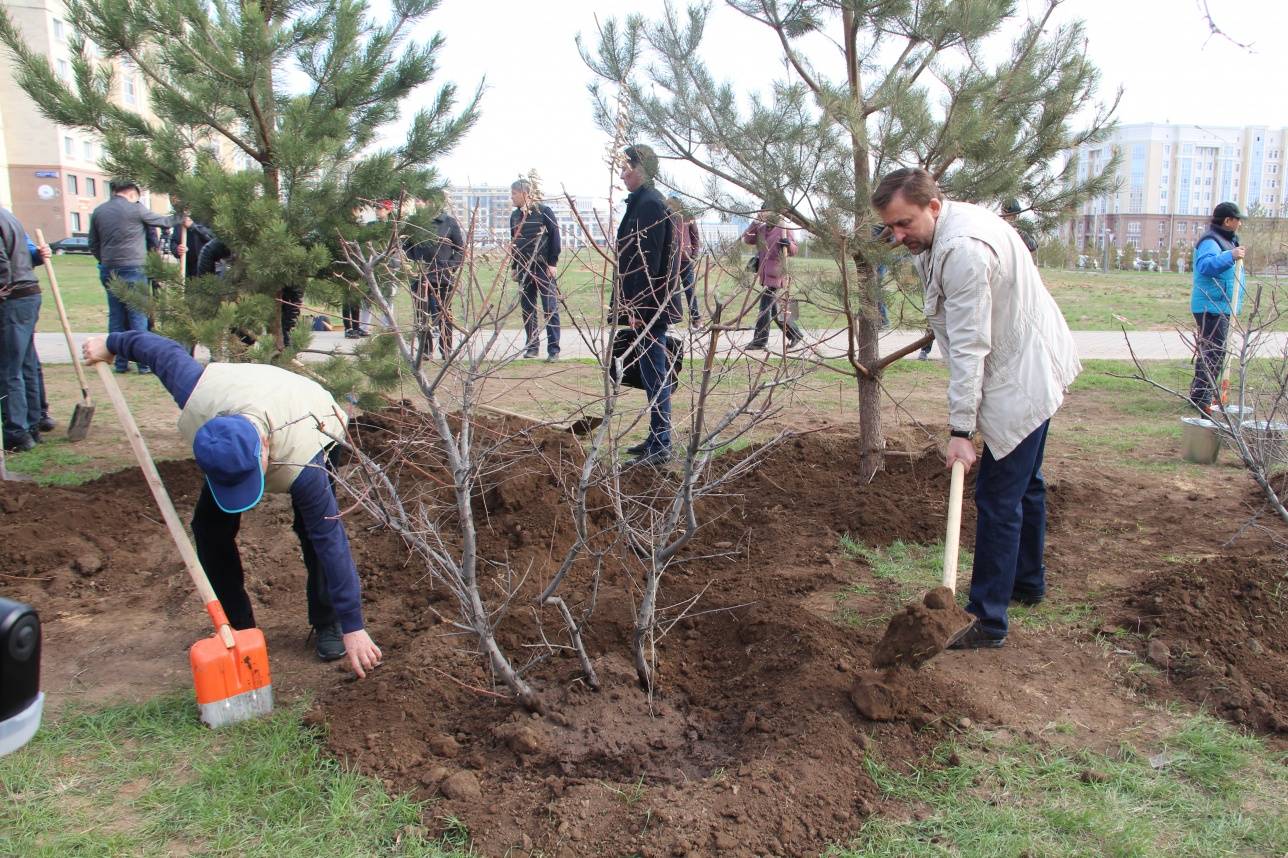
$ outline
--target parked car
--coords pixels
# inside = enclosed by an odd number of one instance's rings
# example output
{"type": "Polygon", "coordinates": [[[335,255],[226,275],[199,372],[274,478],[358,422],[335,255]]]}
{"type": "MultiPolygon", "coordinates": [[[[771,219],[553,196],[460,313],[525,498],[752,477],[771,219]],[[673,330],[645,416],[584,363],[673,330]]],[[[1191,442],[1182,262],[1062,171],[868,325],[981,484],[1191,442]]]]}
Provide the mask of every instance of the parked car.
{"type": "Polygon", "coordinates": [[[50,247],[53,252],[58,255],[69,253],[77,253],[90,254],[89,240],[87,236],[81,235],[79,236],[73,236],[55,241],[50,243],[50,247]]]}
{"type": "Polygon", "coordinates": [[[1157,262],[1151,259],[1136,259],[1133,264],[1133,269],[1139,271],[1148,271],[1155,272],[1159,270],[1159,266],[1157,262]]]}

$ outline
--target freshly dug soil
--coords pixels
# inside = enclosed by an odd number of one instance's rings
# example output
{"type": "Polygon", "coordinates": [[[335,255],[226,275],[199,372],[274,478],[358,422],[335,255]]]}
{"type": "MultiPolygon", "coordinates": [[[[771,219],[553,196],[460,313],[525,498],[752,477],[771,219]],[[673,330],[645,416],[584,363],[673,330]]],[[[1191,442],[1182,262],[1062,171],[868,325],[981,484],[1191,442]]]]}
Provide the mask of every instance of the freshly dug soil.
{"type": "Polygon", "coordinates": [[[885,633],[874,650],[872,664],[879,668],[907,667],[914,670],[944,650],[952,636],[969,627],[974,618],[958,605],[951,590],[942,586],[929,591],[920,603],[911,604],[891,618],[885,633]]]}
{"type": "MultiPolygon", "coordinates": [[[[664,580],[662,605],[696,604],[657,642],[657,689],[651,697],[639,689],[628,646],[638,573],[620,563],[606,566],[585,640],[603,687],[592,692],[568,651],[529,647],[532,642],[568,640],[556,611],[531,604],[575,535],[563,496],[580,454],[572,435],[541,430],[515,439],[513,423],[481,428],[481,442],[497,444],[500,467],[486,474],[474,503],[493,605],[504,586],[515,592],[496,635],[549,705],[550,717],[535,718],[502,699],[472,639],[454,629],[455,599],[412,558],[404,542],[358,510],[346,510],[347,527],[363,580],[365,615],[387,661],[365,682],[313,659],[305,641],[304,576],[287,500],[275,496],[244,517],[239,544],[282,701],[310,692],[318,703],[307,720],[327,725],[329,748],[346,763],[434,803],[426,813],[429,826],[455,815],[466,823],[479,854],[611,855],[814,854],[855,832],[869,814],[889,812],[862,761],[870,753],[893,765],[917,762],[958,723],[1014,725],[1041,705],[1035,728],[1064,717],[1111,734],[1139,714],[1102,648],[1064,627],[1052,635],[1017,627],[1001,651],[942,654],[918,670],[876,671],[858,700],[853,685],[869,670],[884,622],[847,622],[837,609],[839,594],[864,590],[843,603],[865,621],[879,615],[894,586],[839,550],[841,534],[870,545],[941,540],[949,479],[938,457],[896,458],[869,486],[856,485],[857,446],[850,437],[813,434],[785,444],[701,506],[702,528],[664,580]],[[1078,668],[1075,680],[1049,667],[1055,653],[1078,668]]],[[[1119,474],[1065,462],[1052,466],[1048,560],[1054,602],[1091,599],[1128,632],[1141,631],[1169,649],[1153,691],[1182,694],[1261,730],[1283,730],[1287,691],[1284,565],[1263,545],[1219,548],[1239,524],[1234,513],[1215,523],[1204,490],[1175,485],[1171,476],[1125,483],[1119,474]],[[1166,557],[1209,555],[1195,567],[1166,557]]],[[[191,686],[184,650],[209,629],[141,476],[134,468],[73,489],[0,483],[0,593],[35,604],[46,624],[45,685],[53,701],[109,699],[191,686]]],[[[377,456],[403,458],[395,473],[405,500],[445,498],[449,483],[416,415],[392,411],[359,422],[365,447],[377,456]]],[[[194,504],[201,477],[191,462],[161,464],[162,475],[183,516],[194,504]]],[[[973,505],[967,503],[961,536],[968,550],[973,537],[973,505]]],[[[571,574],[565,596],[583,592],[584,568],[571,574]]],[[[592,497],[592,520],[610,525],[611,513],[592,497]]],[[[1223,490],[1242,498],[1241,482],[1223,490]]]]}
{"type": "Polygon", "coordinates": [[[1166,684],[1229,720],[1263,731],[1288,732],[1288,581],[1288,567],[1281,558],[1262,556],[1238,557],[1226,555],[1157,575],[1126,597],[1126,609],[1118,620],[1121,628],[1147,636],[1142,643],[1142,655],[1158,667],[1166,684]]]}

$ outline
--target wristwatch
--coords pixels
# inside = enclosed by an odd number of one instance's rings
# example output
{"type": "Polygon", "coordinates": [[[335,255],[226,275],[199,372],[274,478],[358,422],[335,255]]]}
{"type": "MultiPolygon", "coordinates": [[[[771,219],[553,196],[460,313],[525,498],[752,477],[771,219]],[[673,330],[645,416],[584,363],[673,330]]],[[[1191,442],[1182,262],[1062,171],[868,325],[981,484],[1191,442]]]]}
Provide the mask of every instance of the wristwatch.
{"type": "Polygon", "coordinates": [[[973,440],[975,434],[975,430],[961,430],[950,427],[949,435],[953,438],[961,438],[969,440],[973,440]]]}

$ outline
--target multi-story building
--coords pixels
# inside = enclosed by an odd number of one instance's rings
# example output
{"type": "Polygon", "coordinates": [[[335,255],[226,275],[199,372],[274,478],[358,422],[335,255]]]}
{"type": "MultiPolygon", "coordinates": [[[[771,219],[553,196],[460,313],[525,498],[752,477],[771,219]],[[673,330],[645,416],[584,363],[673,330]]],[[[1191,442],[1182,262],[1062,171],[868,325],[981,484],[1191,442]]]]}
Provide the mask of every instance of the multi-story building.
{"type": "MultiPolygon", "coordinates": [[[[469,230],[472,222],[474,244],[481,246],[496,246],[509,240],[509,217],[514,208],[508,185],[504,187],[482,186],[451,186],[447,191],[449,208],[462,224],[463,230],[469,230]]],[[[562,245],[571,249],[580,249],[589,245],[586,229],[601,246],[612,227],[607,201],[600,198],[574,197],[576,213],[564,195],[554,195],[542,201],[551,208],[559,225],[562,245]]]]}
{"type": "MultiPolygon", "coordinates": [[[[109,177],[98,165],[104,153],[101,140],[96,134],[61,126],[42,116],[34,100],[14,80],[12,59],[5,51],[0,72],[0,204],[12,210],[33,236],[38,227],[50,241],[87,231],[91,210],[108,198],[109,177]]],[[[34,53],[48,59],[56,75],[70,85],[72,76],[69,42],[72,32],[62,0],[0,0],[34,53]]],[[[117,63],[114,99],[121,105],[151,117],[143,75],[127,63],[117,63]]],[[[170,208],[166,196],[151,198],[145,193],[144,201],[161,212],[170,208]]]]}
{"type": "Polygon", "coordinates": [[[1288,129],[1263,126],[1215,127],[1188,125],[1139,124],[1119,126],[1109,141],[1083,146],[1074,152],[1079,180],[1102,170],[1115,152],[1119,155],[1116,191],[1088,201],[1066,227],[1065,236],[1081,250],[1104,250],[1105,244],[1120,249],[1130,245],[1138,251],[1159,252],[1178,244],[1189,244],[1205,230],[1214,206],[1223,201],[1234,201],[1254,215],[1275,218],[1288,216],[1288,190],[1285,186],[1284,164],[1288,164],[1288,129]]]}

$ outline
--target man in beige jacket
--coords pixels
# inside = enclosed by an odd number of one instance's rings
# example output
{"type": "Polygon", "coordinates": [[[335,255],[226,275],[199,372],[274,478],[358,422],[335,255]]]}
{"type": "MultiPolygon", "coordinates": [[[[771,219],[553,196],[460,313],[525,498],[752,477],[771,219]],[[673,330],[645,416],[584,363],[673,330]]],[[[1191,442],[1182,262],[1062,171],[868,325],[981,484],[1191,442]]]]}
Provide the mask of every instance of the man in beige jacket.
{"type": "Polygon", "coordinates": [[[967,608],[979,621],[954,647],[958,648],[998,647],[1007,636],[1007,607],[1012,600],[1033,606],[1045,597],[1045,489],[1041,468],[1049,422],[1081,367],[1068,326],[1044,284],[1021,237],[1001,217],[979,206],[945,200],[934,179],[924,169],[904,168],[886,175],[872,195],[872,205],[897,242],[910,249],[925,290],[924,311],[949,366],[947,466],[961,460],[969,471],[977,459],[974,438],[977,431],[985,442],[975,492],[978,517],[973,575],[967,608]]]}

